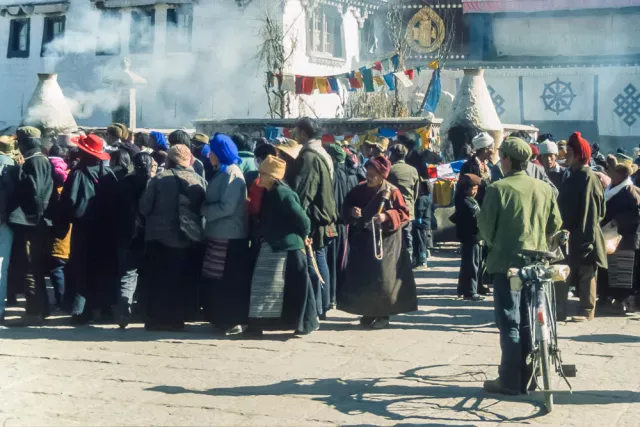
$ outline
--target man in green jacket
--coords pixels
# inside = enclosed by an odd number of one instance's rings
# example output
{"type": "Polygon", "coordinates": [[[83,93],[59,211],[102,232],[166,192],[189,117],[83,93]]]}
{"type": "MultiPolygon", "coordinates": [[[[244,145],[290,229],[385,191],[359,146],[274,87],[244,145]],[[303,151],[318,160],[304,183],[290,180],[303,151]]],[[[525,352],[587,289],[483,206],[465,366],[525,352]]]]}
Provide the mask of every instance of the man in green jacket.
{"type": "Polygon", "coordinates": [[[331,305],[330,290],[330,269],[327,259],[327,247],[334,243],[337,236],[336,223],[338,218],[333,190],[333,161],[322,145],[318,138],[320,130],[315,121],[309,118],[300,118],[296,124],[296,138],[303,148],[294,162],[288,175],[291,187],[299,197],[301,206],[307,214],[311,222],[311,232],[309,236],[312,240],[315,260],[320,274],[312,267],[314,264],[310,256],[308,262],[311,279],[316,293],[318,308],[318,314],[323,321],[331,305]]]}
{"type": "Polygon", "coordinates": [[[403,244],[408,252],[413,263],[413,251],[412,224],[415,217],[414,207],[418,194],[420,179],[417,169],[405,162],[408,151],[404,145],[400,144],[396,144],[390,148],[390,159],[392,166],[389,174],[388,181],[399,189],[403,197],[410,214],[410,220],[406,226],[402,229],[403,237],[403,244]]]}
{"type": "Polygon", "coordinates": [[[526,366],[527,344],[526,336],[521,337],[521,332],[526,326],[526,308],[520,304],[521,296],[520,292],[512,291],[507,275],[509,268],[525,266],[519,254],[523,250],[547,251],[547,237],[560,230],[562,222],[556,201],[550,186],[541,181],[529,176],[525,171],[531,152],[529,145],[520,138],[507,138],[500,148],[501,163],[505,178],[487,187],[483,204],[478,219],[479,232],[489,249],[486,265],[487,271],[493,278],[496,322],[500,332],[500,342],[502,353],[498,379],[484,382],[484,389],[489,392],[513,395],[525,393],[530,373],[526,366]]]}

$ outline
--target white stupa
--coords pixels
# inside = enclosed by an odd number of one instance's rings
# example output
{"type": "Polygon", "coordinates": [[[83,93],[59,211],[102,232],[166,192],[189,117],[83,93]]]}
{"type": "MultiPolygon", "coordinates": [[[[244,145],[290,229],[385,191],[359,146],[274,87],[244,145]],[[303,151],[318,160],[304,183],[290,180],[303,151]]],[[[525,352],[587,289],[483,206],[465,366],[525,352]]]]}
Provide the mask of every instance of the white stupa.
{"type": "MultiPolygon", "coordinates": [[[[468,130],[470,135],[483,131],[487,132],[496,140],[497,147],[501,144],[503,137],[503,126],[496,111],[483,76],[485,70],[479,69],[464,69],[464,75],[452,106],[451,113],[443,119],[440,132],[442,154],[449,160],[453,160],[455,155],[453,147],[454,143],[460,144],[471,141],[469,136],[467,141],[451,141],[449,131],[453,129],[462,130],[468,130]]],[[[463,132],[455,132],[459,134],[463,132]]]]}
{"type": "Polygon", "coordinates": [[[77,124],[72,114],[62,91],[57,81],[57,74],[38,73],[39,80],[30,100],[23,118],[22,125],[27,126],[32,126],[40,128],[44,134],[52,134],[71,133],[77,131],[77,124]]]}

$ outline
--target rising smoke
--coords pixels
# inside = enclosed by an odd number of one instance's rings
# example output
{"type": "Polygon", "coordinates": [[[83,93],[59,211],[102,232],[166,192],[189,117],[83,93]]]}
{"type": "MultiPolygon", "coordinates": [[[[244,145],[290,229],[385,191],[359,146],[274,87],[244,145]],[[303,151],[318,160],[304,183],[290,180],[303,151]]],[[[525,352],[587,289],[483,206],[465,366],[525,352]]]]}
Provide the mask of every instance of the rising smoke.
{"type": "Polygon", "coordinates": [[[131,41],[129,14],[123,11],[122,16],[107,16],[88,2],[73,2],[67,15],[65,35],[48,44],[45,65],[46,71],[59,73],[61,85],[75,117],[90,125],[104,125],[104,121],[118,105],[124,93],[122,89],[105,83],[105,77],[122,68],[122,56],[129,56],[133,71],[146,79],[148,83],[138,89],[138,127],[166,127],[189,126],[192,119],[204,117],[226,118],[231,117],[264,117],[266,106],[262,84],[264,70],[260,69],[255,59],[261,40],[259,35],[262,19],[267,8],[281,7],[273,1],[255,1],[245,8],[238,7],[235,2],[228,0],[200,1],[194,5],[192,38],[190,53],[165,51],[161,46],[177,37],[177,28],[172,24],[164,25],[166,9],[156,9],[155,26],[143,27],[139,33],[155,34],[153,54],[126,54],[131,41]],[[96,55],[96,48],[105,51],[120,51],[120,55],[96,55]]]}

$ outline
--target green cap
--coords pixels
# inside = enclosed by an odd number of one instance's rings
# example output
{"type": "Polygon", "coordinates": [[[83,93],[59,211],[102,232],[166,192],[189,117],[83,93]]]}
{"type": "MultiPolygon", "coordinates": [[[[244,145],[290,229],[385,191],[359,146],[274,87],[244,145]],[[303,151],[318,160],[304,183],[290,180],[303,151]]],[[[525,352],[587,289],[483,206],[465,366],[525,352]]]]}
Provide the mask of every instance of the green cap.
{"type": "Polygon", "coordinates": [[[41,136],[41,131],[38,129],[34,127],[30,126],[22,126],[24,127],[19,127],[16,131],[16,135],[19,136],[31,137],[36,138],[40,138],[41,136]]]}
{"type": "Polygon", "coordinates": [[[499,150],[506,156],[522,162],[527,161],[531,158],[532,152],[531,147],[523,139],[515,137],[509,137],[504,140],[499,150]]]}
{"type": "Polygon", "coordinates": [[[15,145],[15,140],[14,138],[10,136],[3,135],[1,136],[0,137],[0,153],[10,154],[13,152],[15,145]]]}

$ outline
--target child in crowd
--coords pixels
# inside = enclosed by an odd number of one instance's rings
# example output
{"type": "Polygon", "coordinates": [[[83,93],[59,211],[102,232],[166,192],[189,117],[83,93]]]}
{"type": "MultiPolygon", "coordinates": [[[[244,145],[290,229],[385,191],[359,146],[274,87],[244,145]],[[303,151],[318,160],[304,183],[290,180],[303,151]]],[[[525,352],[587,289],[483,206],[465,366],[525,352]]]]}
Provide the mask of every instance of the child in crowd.
{"type": "MultiPolygon", "coordinates": [[[[70,256],[70,249],[71,227],[65,236],[59,236],[54,233],[54,237],[52,247],[52,254],[49,266],[49,275],[54,291],[56,305],[59,310],[63,307],[63,303],[65,288],[65,268],[70,256]]],[[[66,161],[67,160],[68,150],[64,147],[55,144],[50,147],[48,152],[49,160],[53,167],[52,171],[54,188],[58,195],[62,193],[63,186],[69,174],[69,168],[66,161]]]]}
{"type": "Polygon", "coordinates": [[[422,270],[427,268],[427,260],[430,256],[429,249],[433,246],[432,239],[431,223],[432,213],[432,183],[427,179],[421,179],[419,190],[419,194],[414,207],[415,213],[415,217],[412,230],[415,259],[414,265],[417,270],[422,270]]]}
{"type": "Polygon", "coordinates": [[[479,205],[475,197],[482,182],[481,178],[473,174],[463,174],[460,179],[456,188],[454,221],[456,225],[457,238],[461,243],[461,264],[458,282],[457,294],[467,300],[480,301],[484,299],[478,292],[479,288],[482,284],[482,250],[477,223],[477,217],[480,211],[479,205]]]}

